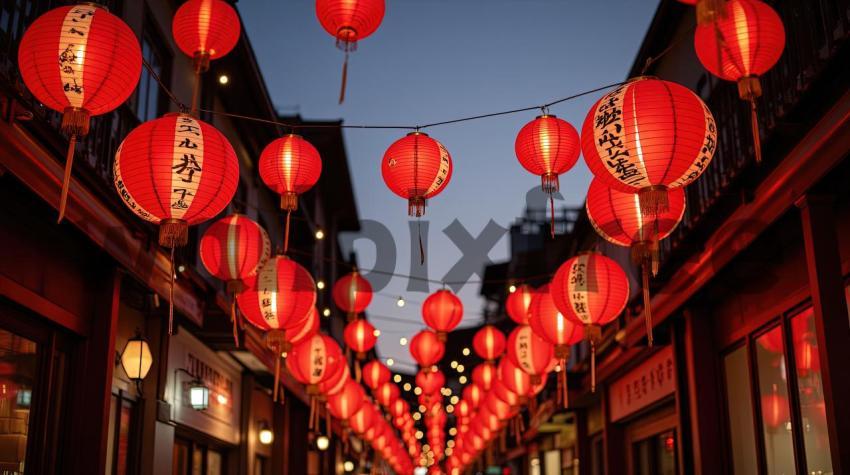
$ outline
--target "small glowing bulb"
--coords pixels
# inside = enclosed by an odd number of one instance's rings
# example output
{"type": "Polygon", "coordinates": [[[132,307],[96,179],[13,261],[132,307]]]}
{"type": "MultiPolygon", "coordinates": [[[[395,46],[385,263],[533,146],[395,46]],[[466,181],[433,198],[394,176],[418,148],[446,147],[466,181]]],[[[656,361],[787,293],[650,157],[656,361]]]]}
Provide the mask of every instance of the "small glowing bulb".
{"type": "Polygon", "coordinates": [[[463,347],[462,354],[465,356],[469,356],[471,353],[469,348],[465,347],[464,349],[463,347]]]}
{"type": "Polygon", "coordinates": [[[454,395],[450,397],[450,402],[452,405],[456,405],[459,401],[459,400],[458,396],[454,395]]]}
{"type": "Polygon", "coordinates": [[[461,375],[458,380],[460,384],[466,384],[467,380],[467,378],[465,375],[461,375]]]}
{"type": "Polygon", "coordinates": [[[449,435],[451,436],[455,436],[457,433],[457,429],[454,427],[453,427],[449,429],[449,435]]]}
{"type": "Polygon", "coordinates": [[[321,240],[324,239],[325,235],[322,229],[317,229],[315,233],[315,237],[317,240],[321,240]]]}
{"type": "Polygon", "coordinates": [[[227,85],[229,82],[229,77],[225,74],[221,74],[218,79],[219,83],[222,85],[227,85]]]}
{"type": "Polygon", "coordinates": [[[510,285],[508,289],[510,293],[512,293],[516,292],[517,288],[515,285],[510,285]]]}
{"type": "Polygon", "coordinates": [[[456,445],[455,444],[454,440],[448,440],[446,444],[448,448],[452,448],[456,445]]]}
{"type": "Polygon", "coordinates": [[[459,373],[463,373],[465,369],[464,365],[460,364],[456,366],[456,368],[459,373]]]}
{"type": "Polygon", "coordinates": [[[373,332],[373,334],[376,338],[380,336],[381,335],[381,331],[379,329],[375,329],[373,332]]]}
{"type": "Polygon", "coordinates": [[[325,288],[325,284],[323,280],[318,280],[320,281],[317,281],[316,285],[319,290],[321,290],[325,288]]]}
{"type": "Polygon", "coordinates": [[[458,362],[456,361],[451,361],[450,365],[452,369],[457,368],[458,364],[458,362]]]}
{"type": "Polygon", "coordinates": [[[401,337],[399,341],[399,343],[402,347],[403,346],[407,345],[408,341],[409,340],[405,337],[401,337]]]}
{"type": "Polygon", "coordinates": [[[394,375],[393,379],[395,383],[400,383],[402,379],[401,375],[399,374],[395,374],[397,375],[394,375]]]}
{"type": "Polygon", "coordinates": [[[343,464],[343,469],[347,472],[353,472],[355,468],[355,463],[349,460],[346,460],[343,464]]]}
{"type": "Polygon", "coordinates": [[[274,436],[272,430],[267,427],[263,427],[259,432],[258,437],[260,443],[264,445],[269,445],[273,442],[274,436]]]}
{"type": "Polygon", "coordinates": [[[324,317],[328,317],[331,315],[331,311],[330,308],[325,308],[322,313],[324,317]]]}
{"type": "Polygon", "coordinates": [[[403,297],[399,296],[397,300],[397,306],[400,307],[404,307],[406,303],[403,297]]]}
{"type": "Polygon", "coordinates": [[[454,406],[450,404],[451,405],[446,406],[446,409],[445,407],[446,412],[450,414],[454,412],[454,406]]]}
{"type": "Polygon", "coordinates": [[[421,419],[421,414],[418,412],[414,412],[412,418],[416,421],[417,421],[421,419]]]}
{"type": "Polygon", "coordinates": [[[561,369],[561,365],[557,365],[554,367],[554,371],[556,372],[560,372],[562,368],[561,369]]]}
{"type": "Polygon", "coordinates": [[[389,366],[393,366],[394,362],[395,361],[391,358],[387,358],[386,361],[386,365],[389,366]]]}
{"type": "Polygon", "coordinates": [[[404,383],[403,388],[404,391],[408,392],[412,389],[412,385],[409,383],[404,383]]]}
{"type": "Polygon", "coordinates": [[[178,266],[178,272],[185,272],[186,268],[184,264],[183,266],[182,264],[178,266]]]}
{"type": "Polygon", "coordinates": [[[420,387],[418,387],[418,386],[414,388],[414,394],[418,396],[419,395],[421,395],[422,391],[420,387]]]}
{"type": "Polygon", "coordinates": [[[326,451],[329,446],[329,440],[326,436],[322,435],[316,439],[316,447],[321,451],[326,451]]]}
{"type": "Polygon", "coordinates": [[[422,431],[416,431],[415,436],[416,439],[422,439],[424,435],[422,431]]]}
{"type": "Polygon", "coordinates": [[[420,404],[418,408],[419,412],[421,413],[425,413],[427,410],[426,406],[420,404]]]}

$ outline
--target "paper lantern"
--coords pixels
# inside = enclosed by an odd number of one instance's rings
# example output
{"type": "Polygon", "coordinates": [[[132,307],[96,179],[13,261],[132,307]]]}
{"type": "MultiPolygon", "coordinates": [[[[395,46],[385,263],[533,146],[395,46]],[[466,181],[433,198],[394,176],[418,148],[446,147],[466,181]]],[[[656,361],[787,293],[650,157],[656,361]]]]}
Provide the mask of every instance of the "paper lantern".
{"type": "Polygon", "coordinates": [[[219,214],[228,204],[235,193],[239,180],[239,167],[234,150],[225,137],[215,128],[186,114],[171,114],[142,124],[129,133],[117,150],[113,167],[115,188],[125,205],[142,219],[159,225],[159,245],[171,248],[172,276],[170,290],[169,333],[171,333],[173,320],[174,248],[185,246],[188,241],[188,227],[205,221],[219,214]]]}
{"type": "Polygon", "coordinates": [[[352,430],[360,436],[364,433],[373,425],[373,421],[378,417],[374,406],[369,402],[365,402],[355,414],[350,418],[349,423],[352,430]]]}
{"type": "Polygon", "coordinates": [[[361,360],[365,358],[366,353],[374,347],[377,341],[376,330],[366,319],[359,319],[349,322],[345,327],[343,336],[346,345],[356,352],[357,359],[361,360]]]}
{"type": "Polygon", "coordinates": [[[373,293],[371,284],[356,271],[339,278],[334,285],[332,294],[335,304],[339,308],[347,313],[349,320],[353,320],[357,314],[364,312],[372,300],[373,293]]]}
{"type": "Polygon", "coordinates": [[[28,89],[40,103],[53,110],[62,113],[61,131],[70,137],[59,207],[59,223],[64,218],[76,142],[89,133],[90,117],[112,112],[128,99],[138,84],[141,72],[142,58],[138,40],[134,32],[118,17],[109,13],[105,7],[87,3],[72,6],[63,6],[48,11],[39,17],[25,30],[18,49],[18,65],[21,76],[28,89]]]}
{"type": "Polygon", "coordinates": [[[227,291],[232,294],[231,316],[235,345],[239,347],[238,334],[238,324],[236,311],[236,295],[245,289],[244,280],[255,275],[259,269],[271,256],[271,244],[268,234],[260,225],[245,215],[233,214],[214,222],[204,233],[199,243],[199,254],[204,268],[213,276],[227,283],[227,291]]]}
{"type": "Polygon", "coordinates": [[[416,131],[411,133],[392,144],[385,153],[382,163],[382,176],[389,189],[399,196],[408,200],[408,215],[419,217],[424,214],[427,200],[439,194],[449,183],[452,173],[452,162],[450,154],[442,144],[424,133],[416,131]]]}
{"type": "Polygon", "coordinates": [[[786,39],[783,22],[775,10],[760,0],[728,0],[719,6],[718,13],[712,21],[700,23],[695,32],[695,50],[702,65],[714,75],[728,81],[737,81],[740,98],[749,102],[751,106],[751,125],[754,142],[755,159],[761,163],[760,132],[757,113],[756,99],[762,95],[762,89],[759,77],[775,65],[783,53],[786,39]]]}
{"type": "Polygon", "coordinates": [[[415,380],[417,387],[421,388],[423,395],[432,395],[439,394],[440,390],[445,386],[446,381],[445,377],[441,371],[437,369],[422,369],[417,374],[415,380]]]}
{"type": "Polygon", "coordinates": [[[341,90],[339,100],[340,105],[344,102],[347,77],[348,54],[356,50],[358,41],[367,37],[374,33],[380,25],[384,16],[385,8],[385,0],[316,0],[316,7],[317,16],[323,28],[331,35],[336,38],[336,46],[345,52],[345,59],[343,67],[341,90]]]}
{"type": "Polygon", "coordinates": [[[400,397],[400,392],[397,386],[391,382],[387,382],[380,385],[374,393],[374,397],[378,403],[387,408],[396,400],[400,397]]]}
{"type": "Polygon", "coordinates": [[[410,342],[410,352],[421,368],[428,368],[438,363],[444,355],[445,351],[445,345],[438,337],[435,332],[428,330],[422,330],[413,337],[410,342]]]}
{"type": "Polygon", "coordinates": [[[537,384],[545,374],[553,357],[553,346],[548,342],[539,336],[535,334],[531,327],[527,325],[522,325],[514,329],[508,337],[507,346],[507,354],[512,363],[519,367],[524,371],[531,375],[533,384],[537,384]]]}
{"type": "Polygon", "coordinates": [[[630,295],[628,278],[620,266],[613,260],[597,252],[587,252],[569,259],[560,266],[550,285],[550,292],[556,306],[563,316],[577,323],[585,324],[585,334],[591,345],[591,388],[595,392],[595,349],[601,338],[601,327],[617,318],[624,309],[630,295]]]}
{"type": "Polygon", "coordinates": [[[349,419],[360,410],[365,400],[365,393],[361,385],[352,380],[348,380],[340,392],[328,397],[327,409],[329,410],[332,416],[340,420],[343,426],[347,428],[349,419]]]}
{"type": "Polygon", "coordinates": [[[565,173],[574,166],[580,156],[580,140],[578,132],[571,124],[553,115],[544,114],[525,125],[520,131],[515,142],[515,153],[521,165],[529,172],[541,176],[543,192],[549,194],[551,211],[550,233],[554,238],[554,199],[553,194],[559,191],[559,175],[565,173]]]}
{"type": "Polygon", "coordinates": [[[424,322],[436,332],[441,341],[446,342],[446,334],[454,329],[461,322],[463,314],[463,306],[461,301],[453,292],[443,289],[435,292],[428,296],[422,304],[422,314],[424,322]]]}
{"type": "Polygon", "coordinates": [[[534,289],[528,285],[523,284],[516,287],[515,291],[508,294],[505,305],[506,312],[511,319],[519,325],[524,325],[528,324],[528,311],[533,295],[534,289]]]}
{"type": "Polygon", "coordinates": [[[522,398],[526,398],[533,394],[534,386],[531,382],[531,376],[512,362],[510,358],[504,358],[499,362],[498,371],[498,377],[500,382],[508,389],[522,398]]]}
{"type": "Polygon", "coordinates": [[[188,0],[179,7],[174,16],[172,24],[172,33],[176,44],[183,53],[195,60],[196,68],[208,69],[210,60],[221,58],[231,52],[238,42],[241,31],[241,26],[238,14],[230,4],[222,0],[188,0]]]}
{"type": "Polygon", "coordinates": [[[484,391],[480,387],[475,384],[470,384],[465,387],[462,392],[462,398],[470,403],[473,409],[477,409],[481,401],[484,397],[484,391]]]}
{"type": "Polygon", "coordinates": [[[329,397],[342,391],[346,384],[351,381],[350,372],[346,364],[339,364],[336,368],[333,374],[330,375],[318,384],[318,392],[323,396],[329,397]]]}
{"type": "Polygon", "coordinates": [[[786,397],[780,394],[776,393],[776,389],[774,386],[774,393],[763,396],[761,400],[762,411],[762,415],[764,422],[768,429],[773,430],[784,430],[790,419],[789,401],[786,397]]]}
{"type": "Polygon", "coordinates": [[[290,345],[294,345],[319,332],[320,322],[320,318],[318,310],[314,306],[310,310],[304,320],[299,320],[296,324],[288,326],[286,329],[286,339],[290,345]]]}
{"type": "Polygon", "coordinates": [[[549,291],[549,285],[547,284],[538,290],[533,299],[530,310],[530,325],[535,333],[553,345],[555,358],[559,361],[561,368],[558,380],[559,389],[558,396],[565,409],[568,405],[567,369],[567,363],[570,357],[570,346],[579,342],[584,338],[584,331],[582,325],[564,317],[557,308],[549,291]]]}
{"type": "Polygon", "coordinates": [[[319,394],[319,384],[336,373],[337,367],[346,363],[337,343],[330,337],[319,333],[294,346],[286,360],[286,367],[290,374],[298,381],[307,386],[307,393],[310,397],[310,412],[308,424],[310,429],[317,428],[319,424],[316,398],[319,394]]]}
{"type": "Polygon", "coordinates": [[[642,212],[648,216],[667,211],[667,190],[687,185],[697,179],[710,163],[716,149],[717,131],[713,116],[708,108],[698,96],[688,89],[678,84],[653,78],[641,77],[625,83],[603,97],[591,107],[582,128],[582,149],[585,160],[592,173],[607,186],[625,192],[638,193],[642,212]]]}
{"type": "Polygon", "coordinates": [[[404,400],[399,398],[392,403],[388,409],[390,415],[395,418],[401,418],[409,413],[410,408],[408,403],[404,400]]]}
{"type": "Polygon", "coordinates": [[[473,338],[473,348],[478,356],[487,361],[492,361],[498,358],[504,351],[506,343],[506,339],[503,333],[495,327],[491,325],[486,325],[477,331],[473,338]]]}
{"type": "Polygon", "coordinates": [[[390,381],[392,375],[389,369],[384,364],[377,360],[373,360],[364,365],[362,372],[362,378],[367,387],[374,391],[381,385],[386,382],[390,381]]]}
{"type": "Polygon", "coordinates": [[[497,373],[495,364],[487,362],[485,362],[478,365],[473,369],[472,376],[472,381],[481,389],[486,392],[490,390],[494,381],[497,379],[497,373]]]}

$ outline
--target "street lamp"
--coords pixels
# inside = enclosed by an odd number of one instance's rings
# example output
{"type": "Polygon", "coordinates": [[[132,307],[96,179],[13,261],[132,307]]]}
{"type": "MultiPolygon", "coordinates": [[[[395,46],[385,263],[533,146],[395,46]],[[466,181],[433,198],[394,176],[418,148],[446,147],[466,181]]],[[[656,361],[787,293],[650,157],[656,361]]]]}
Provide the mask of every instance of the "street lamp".
{"type": "Polygon", "coordinates": [[[152,353],[147,342],[141,333],[137,332],[133,338],[127,341],[120,357],[120,361],[123,369],[128,377],[137,384],[146,377],[153,363],[152,353]]]}
{"type": "Polygon", "coordinates": [[[273,432],[266,421],[262,421],[260,425],[260,429],[258,435],[258,439],[261,444],[265,445],[269,445],[273,442],[274,438],[273,432]]]}
{"type": "Polygon", "coordinates": [[[190,406],[197,411],[202,411],[207,409],[209,405],[209,388],[199,379],[195,379],[189,385],[190,406]]]}

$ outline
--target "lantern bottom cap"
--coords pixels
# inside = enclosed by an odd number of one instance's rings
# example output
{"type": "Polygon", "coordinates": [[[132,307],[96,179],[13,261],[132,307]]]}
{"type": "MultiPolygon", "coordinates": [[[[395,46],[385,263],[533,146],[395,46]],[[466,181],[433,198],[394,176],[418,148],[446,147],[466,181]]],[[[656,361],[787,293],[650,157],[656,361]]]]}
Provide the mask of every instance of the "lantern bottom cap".
{"type": "Polygon", "coordinates": [[[188,242],[188,224],[186,221],[179,219],[170,218],[161,220],[159,230],[159,244],[162,246],[172,248],[185,246],[188,242]]]}
{"type": "Polygon", "coordinates": [[[426,202],[425,198],[419,197],[415,197],[408,200],[408,212],[409,216],[419,217],[423,216],[425,212],[426,202]]]}
{"type": "Polygon", "coordinates": [[[654,185],[642,188],[638,192],[638,196],[642,215],[647,216],[656,216],[669,210],[669,205],[668,188],[663,185],[654,185]]]}

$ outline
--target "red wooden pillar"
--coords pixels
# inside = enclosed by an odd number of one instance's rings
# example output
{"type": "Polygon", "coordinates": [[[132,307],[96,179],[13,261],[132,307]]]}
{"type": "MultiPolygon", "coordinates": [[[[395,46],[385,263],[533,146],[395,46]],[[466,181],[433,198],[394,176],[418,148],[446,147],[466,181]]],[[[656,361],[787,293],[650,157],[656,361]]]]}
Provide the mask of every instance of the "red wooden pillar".
{"type": "Polygon", "coordinates": [[[835,226],[834,202],[831,198],[806,195],[797,202],[801,215],[809,282],[816,326],[819,355],[821,367],[833,469],[835,473],[850,473],[850,403],[850,378],[846,377],[847,364],[850,359],[850,327],[841,269],[841,262],[835,226]]]}

